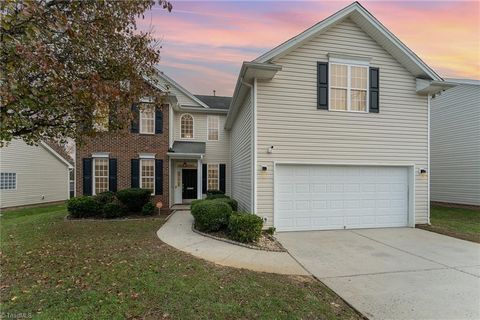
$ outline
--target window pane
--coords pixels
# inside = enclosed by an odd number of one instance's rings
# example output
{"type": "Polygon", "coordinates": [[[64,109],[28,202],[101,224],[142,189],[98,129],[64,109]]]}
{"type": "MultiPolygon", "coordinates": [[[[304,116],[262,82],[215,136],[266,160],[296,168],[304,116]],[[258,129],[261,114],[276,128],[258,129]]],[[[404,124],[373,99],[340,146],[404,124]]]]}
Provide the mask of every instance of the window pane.
{"type": "Polygon", "coordinates": [[[154,159],[141,159],[141,188],[146,189],[153,191],[155,187],[155,175],[154,171],[155,161],[154,159]]]}
{"type": "Polygon", "coordinates": [[[354,89],[367,89],[367,69],[366,67],[362,67],[352,66],[351,69],[351,87],[354,89]]]}
{"type": "Polygon", "coordinates": [[[354,111],[366,111],[366,94],[367,92],[363,90],[351,90],[351,110],[354,111]]]}
{"type": "Polygon", "coordinates": [[[181,116],[181,138],[185,138],[189,139],[193,138],[193,117],[190,115],[186,114],[181,116]]]}
{"type": "Polygon", "coordinates": [[[95,165],[94,168],[94,174],[95,178],[94,182],[95,186],[95,194],[97,194],[103,192],[108,191],[109,187],[108,174],[108,159],[98,158],[97,158],[93,160],[95,165]]]}
{"type": "Polygon", "coordinates": [[[16,173],[0,173],[0,189],[3,190],[11,190],[16,189],[16,173]]]}
{"type": "Polygon", "coordinates": [[[331,109],[336,110],[347,110],[347,90],[345,89],[336,89],[332,88],[331,91],[330,103],[331,109]]]}
{"type": "Polygon", "coordinates": [[[348,67],[345,65],[331,64],[331,86],[334,87],[339,87],[346,88],[348,84],[347,79],[347,73],[348,67]]]}
{"type": "Polygon", "coordinates": [[[153,134],[154,132],[155,108],[153,105],[145,105],[145,104],[140,107],[140,133],[149,134],[153,134]]]}
{"type": "Polygon", "coordinates": [[[219,117],[217,116],[209,116],[208,119],[208,140],[218,140],[219,128],[219,117]]]}
{"type": "Polygon", "coordinates": [[[93,113],[94,117],[93,126],[94,130],[101,132],[104,131],[108,131],[109,121],[109,110],[108,106],[102,107],[97,105],[93,113]]]}
{"type": "Polygon", "coordinates": [[[210,190],[218,190],[219,186],[219,179],[218,165],[216,164],[209,164],[207,165],[208,171],[208,178],[207,189],[210,190]]]}

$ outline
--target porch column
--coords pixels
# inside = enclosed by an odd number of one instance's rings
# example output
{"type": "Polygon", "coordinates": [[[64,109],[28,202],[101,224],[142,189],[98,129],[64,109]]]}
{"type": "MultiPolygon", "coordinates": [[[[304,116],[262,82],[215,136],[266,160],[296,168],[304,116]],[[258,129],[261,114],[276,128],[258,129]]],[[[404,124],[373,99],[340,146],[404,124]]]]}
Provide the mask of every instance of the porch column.
{"type": "Polygon", "coordinates": [[[203,173],[202,166],[202,160],[201,158],[197,160],[197,199],[202,199],[202,171],[203,173]]]}

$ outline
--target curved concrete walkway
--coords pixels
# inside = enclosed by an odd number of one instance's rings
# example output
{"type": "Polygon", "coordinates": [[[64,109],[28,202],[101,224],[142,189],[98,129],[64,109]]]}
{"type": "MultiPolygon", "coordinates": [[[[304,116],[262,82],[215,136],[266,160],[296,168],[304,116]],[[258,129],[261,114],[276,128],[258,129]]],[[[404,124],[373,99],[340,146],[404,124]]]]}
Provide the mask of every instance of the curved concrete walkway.
{"type": "Polygon", "coordinates": [[[197,257],[225,266],[248,269],[256,271],[282,274],[299,275],[309,275],[309,273],[286,252],[271,252],[252,249],[231,244],[203,236],[192,231],[191,228],[193,222],[193,218],[188,210],[175,212],[170,218],[157,232],[158,237],[164,242],[180,250],[191,254],[197,257]]]}

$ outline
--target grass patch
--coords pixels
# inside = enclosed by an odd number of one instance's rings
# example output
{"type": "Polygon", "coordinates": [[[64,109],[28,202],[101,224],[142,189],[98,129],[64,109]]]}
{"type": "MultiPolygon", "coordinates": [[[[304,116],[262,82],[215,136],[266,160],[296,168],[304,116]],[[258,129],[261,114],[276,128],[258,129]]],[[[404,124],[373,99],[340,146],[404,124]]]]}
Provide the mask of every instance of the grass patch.
{"type": "Polygon", "coordinates": [[[480,243],[480,211],[469,209],[453,208],[437,206],[431,206],[431,226],[421,226],[422,228],[454,237],[475,242],[480,243]]]}
{"type": "Polygon", "coordinates": [[[313,319],[360,319],[358,315],[331,291],[320,283],[308,277],[290,277],[217,266],[178,251],[161,242],[156,236],[156,232],[165,220],[157,218],[146,218],[142,220],[112,221],[65,221],[66,210],[63,205],[6,212],[0,218],[1,228],[0,281],[1,311],[10,314],[30,314],[37,319],[109,319],[128,318],[157,319],[231,319],[235,318],[288,319],[294,318],[313,319]]]}

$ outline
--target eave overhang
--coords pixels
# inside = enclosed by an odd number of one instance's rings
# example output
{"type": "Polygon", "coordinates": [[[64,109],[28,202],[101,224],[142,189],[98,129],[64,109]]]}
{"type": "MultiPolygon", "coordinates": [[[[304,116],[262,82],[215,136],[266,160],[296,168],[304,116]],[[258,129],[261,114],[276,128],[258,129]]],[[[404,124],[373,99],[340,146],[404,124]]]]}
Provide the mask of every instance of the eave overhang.
{"type": "Polygon", "coordinates": [[[459,84],[452,82],[446,81],[428,80],[416,78],[416,90],[417,94],[422,95],[433,95],[446,90],[453,87],[457,86],[459,84]]]}

